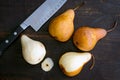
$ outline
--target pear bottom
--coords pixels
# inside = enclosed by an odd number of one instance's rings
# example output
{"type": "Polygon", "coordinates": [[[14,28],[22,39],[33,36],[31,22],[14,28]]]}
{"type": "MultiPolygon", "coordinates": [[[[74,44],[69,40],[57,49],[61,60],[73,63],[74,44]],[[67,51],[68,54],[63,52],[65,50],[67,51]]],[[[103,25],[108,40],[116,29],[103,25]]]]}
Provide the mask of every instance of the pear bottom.
{"type": "Polygon", "coordinates": [[[70,77],[72,77],[78,75],[82,70],[83,66],[82,66],[75,70],[71,72],[67,72],[61,64],[60,67],[64,74],[70,77]]]}

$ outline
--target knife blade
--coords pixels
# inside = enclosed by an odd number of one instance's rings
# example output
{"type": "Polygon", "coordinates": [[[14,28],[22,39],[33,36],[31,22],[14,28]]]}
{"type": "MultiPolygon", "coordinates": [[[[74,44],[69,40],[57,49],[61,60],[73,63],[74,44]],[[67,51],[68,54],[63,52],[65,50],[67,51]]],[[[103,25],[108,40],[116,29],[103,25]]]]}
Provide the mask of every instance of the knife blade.
{"type": "Polygon", "coordinates": [[[0,55],[2,55],[3,51],[9,46],[10,46],[11,43],[18,37],[20,33],[24,31],[27,27],[31,26],[35,31],[38,31],[46,21],[56,13],[64,4],[67,0],[46,0],[43,4],[34,11],[26,20],[22,22],[18,28],[10,35],[4,40],[3,41],[0,45],[0,55]]]}

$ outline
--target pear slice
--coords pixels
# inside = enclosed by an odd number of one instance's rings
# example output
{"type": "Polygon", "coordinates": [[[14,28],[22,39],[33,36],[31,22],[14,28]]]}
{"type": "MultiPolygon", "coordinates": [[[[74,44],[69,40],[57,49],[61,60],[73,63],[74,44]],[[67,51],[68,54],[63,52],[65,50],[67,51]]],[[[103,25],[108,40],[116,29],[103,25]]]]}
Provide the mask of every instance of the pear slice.
{"type": "Polygon", "coordinates": [[[38,41],[36,41],[32,39],[25,35],[22,35],[21,40],[22,48],[22,52],[23,56],[27,63],[28,61],[28,63],[33,65],[37,64],[42,61],[46,54],[46,50],[44,45],[42,45],[44,44],[38,41]]]}
{"type": "Polygon", "coordinates": [[[54,65],[54,63],[52,59],[48,57],[49,58],[46,58],[41,64],[42,71],[43,70],[46,72],[50,71],[53,67],[54,65]]]}
{"type": "Polygon", "coordinates": [[[89,61],[90,61],[90,60],[92,57],[91,53],[85,52],[86,53],[72,52],[67,52],[61,56],[59,61],[59,65],[64,74],[71,77],[76,75],[80,73],[84,65],[89,61]]]}

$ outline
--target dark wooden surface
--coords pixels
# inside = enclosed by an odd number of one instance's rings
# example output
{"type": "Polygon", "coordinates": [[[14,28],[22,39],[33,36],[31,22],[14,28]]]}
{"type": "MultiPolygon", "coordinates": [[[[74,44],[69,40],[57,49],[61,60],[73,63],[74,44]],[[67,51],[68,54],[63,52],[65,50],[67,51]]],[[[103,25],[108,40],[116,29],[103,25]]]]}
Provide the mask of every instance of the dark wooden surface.
{"type": "MultiPolygon", "coordinates": [[[[117,28],[113,31],[107,34],[107,36],[98,42],[95,48],[91,51],[90,52],[94,55],[96,59],[96,63],[93,69],[90,72],[89,68],[91,64],[91,61],[86,65],[80,74],[72,78],[68,77],[63,74],[59,68],[58,63],[58,61],[61,55],[65,52],[69,51],[73,51],[82,52],[76,48],[73,44],[72,41],[72,37],[68,42],[64,43],[61,43],[55,40],[49,35],[48,31],[48,27],[50,20],[57,16],[66,10],[70,8],[74,8],[82,2],[82,0],[72,0],[68,0],[66,4],[48,21],[46,22],[38,32],[36,32],[30,27],[25,30],[22,34],[26,34],[27,35],[33,39],[43,42],[46,47],[47,51],[46,57],[51,57],[53,60],[55,65],[54,65],[53,69],[49,72],[45,72],[40,68],[41,63],[34,66],[30,65],[31,64],[26,63],[22,56],[22,53],[20,40],[20,36],[16,39],[12,45],[5,51],[2,57],[0,57],[0,80],[119,80],[120,78],[120,23],[119,19],[120,13],[120,2],[119,0],[83,0],[84,2],[85,1],[85,5],[75,12],[76,14],[74,22],[75,26],[75,30],[79,27],[84,25],[88,25],[92,27],[101,27],[107,29],[111,28],[110,26],[113,22],[113,21],[117,19],[118,23],[117,28]]],[[[13,31],[17,28],[21,22],[25,20],[38,6],[44,2],[44,0],[0,0],[0,42],[5,38],[13,31]]]]}

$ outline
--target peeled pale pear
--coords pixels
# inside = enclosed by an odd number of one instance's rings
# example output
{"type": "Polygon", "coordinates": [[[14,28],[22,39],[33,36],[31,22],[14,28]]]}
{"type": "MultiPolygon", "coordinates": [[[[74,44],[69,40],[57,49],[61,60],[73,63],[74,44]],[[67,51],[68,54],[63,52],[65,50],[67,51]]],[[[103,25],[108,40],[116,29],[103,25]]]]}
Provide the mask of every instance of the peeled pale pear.
{"type": "Polygon", "coordinates": [[[82,53],[78,52],[67,52],[61,56],[59,61],[59,65],[64,74],[71,77],[75,76],[80,73],[83,68],[84,65],[89,61],[91,61],[89,60],[93,57],[92,56],[90,53],[86,52],[82,53]]]}
{"type": "Polygon", "coordinates": [[[49,25],[49,32],[51,36],[55,38],[55,39],[59,41],[64,42],[68,40],[69,40],[72,35],[74,31],[74,26],[73,21],[74,23],[74,18],[75,14],[73,9],[70,9],[66,11],[62,14],[58,16],[51,21],[49,25]]]}
{"type": "Polygon", "coordinates": [[[112,23],[112,28],[108,30],[106,30],[102,28],[94,28],[87,26],[79,27],[75,32],[73,36],[73,42],[78,49],[85,51],[89,51],[93,49],[98,41],[107,35],[107,33],[112,31],[116,28],[117,24],[117,21],[114,21],[113,25],[112,23]]]}
{"type": "Polygon", "coordinates": [[[30,64],[34,65],[40,63],[42,61],[46,54],[46,50],[44,45],[42,45],[44,44],[38,41],[36,41],[32,39],[25,35],[22,35],[21,37],[22,51],[23,58],[26,59],[24,60],[30,64]]]}
{"type": "Polygon", "coordinates": [[[85,51],[89,51],[93,49],[98,41],[99,40],[106,36],[107,32],[105,29],[99,28],[93,28],[86,26],[82,27],[81,27],[76,30],[73,37],[73,41],[76,47],[81,50],[85,51]]]}

